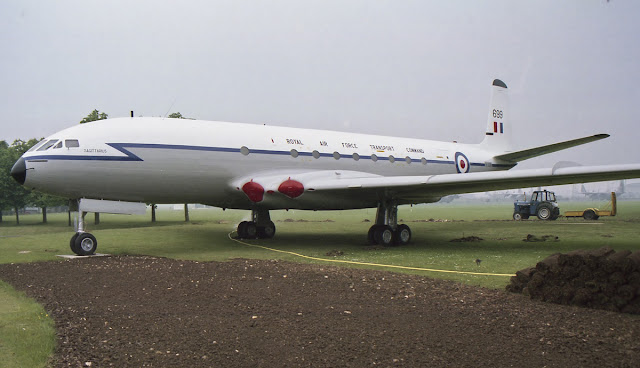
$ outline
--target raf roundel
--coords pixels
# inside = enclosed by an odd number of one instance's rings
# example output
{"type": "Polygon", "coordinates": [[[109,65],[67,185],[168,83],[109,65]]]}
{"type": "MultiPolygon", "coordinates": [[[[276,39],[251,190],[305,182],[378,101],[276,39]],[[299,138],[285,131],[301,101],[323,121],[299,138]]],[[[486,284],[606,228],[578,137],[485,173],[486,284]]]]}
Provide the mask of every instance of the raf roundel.
{"type": "Polygon", "coordinates": [[[468,173],[470,169],[470,165],[468,159],[463,153],[459,152],[458,151],[455,155],[456,165],[456,169],[458,173],[468,173]]]}

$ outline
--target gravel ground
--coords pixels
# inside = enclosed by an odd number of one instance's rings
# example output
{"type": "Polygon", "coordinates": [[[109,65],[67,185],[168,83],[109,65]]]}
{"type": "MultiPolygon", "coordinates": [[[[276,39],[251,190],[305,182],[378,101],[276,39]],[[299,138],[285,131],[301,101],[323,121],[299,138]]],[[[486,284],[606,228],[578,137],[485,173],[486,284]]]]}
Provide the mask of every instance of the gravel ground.
{"type": "Polygon", "coordinates": [[[423,277],[386,272],[274,261],[237,259],[229,262],[197,262],[148,257],[125,256],[82,259],[0,266],[0,278],[42,303],[56,322],[58,346],[50,366],[133,367],[334,367],[343,366],[366,367],[378,366],[431,367],[633,367],[640,362],[640,320],[638,316],[531,301],[524,296],[423,277]]]}

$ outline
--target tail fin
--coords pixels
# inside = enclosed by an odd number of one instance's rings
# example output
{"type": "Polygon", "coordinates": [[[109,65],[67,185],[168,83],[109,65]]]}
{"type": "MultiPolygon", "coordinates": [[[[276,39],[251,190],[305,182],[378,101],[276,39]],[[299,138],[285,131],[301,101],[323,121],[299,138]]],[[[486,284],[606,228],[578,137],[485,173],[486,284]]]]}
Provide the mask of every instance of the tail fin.
{"type": "Polygon", "coordinates": [[[492,84],[492,94],[489,114],[488,115],[487,128],[485,137],[481,144],[484,149],[497,153],[505,153],[512,149],[512,140],[511,127],[508,121],[508,102],[507,87],[505,83],[499,79],[495,79],[492,84]]]}

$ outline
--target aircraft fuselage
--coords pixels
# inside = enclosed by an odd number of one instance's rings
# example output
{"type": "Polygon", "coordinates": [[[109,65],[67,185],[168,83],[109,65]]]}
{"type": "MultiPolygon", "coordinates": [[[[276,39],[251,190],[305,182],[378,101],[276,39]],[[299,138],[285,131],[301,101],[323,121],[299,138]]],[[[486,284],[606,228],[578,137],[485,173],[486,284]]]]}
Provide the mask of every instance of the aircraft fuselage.
{"type": "Polygon", "coordinates": [[[340,132],[248,124],[160,118],[117,118],[77,125],[54,134],[43,141],[59,140],[46,150],[46,142],[24,155],[27,168],[25,186],[69,198],[90,198],[152,203],[202,203],[225,208],[252,209],[259,205],[264,208],[339,209],[376,207],[376,200],[315,194],[309,191],[294,200],[266,187],[265,199],[258,204],[250,199],[240,187],[242,181],[250,181],[254,177],[282,174],[282,181],[303,173],[332,170],[341,175],[400,176],[422,176],[510,169],[514,165],[496,162],[492,154],[474,145],[340,132]],[[77,141],[77,147],[67,147],[67,141],[77,141]]]}

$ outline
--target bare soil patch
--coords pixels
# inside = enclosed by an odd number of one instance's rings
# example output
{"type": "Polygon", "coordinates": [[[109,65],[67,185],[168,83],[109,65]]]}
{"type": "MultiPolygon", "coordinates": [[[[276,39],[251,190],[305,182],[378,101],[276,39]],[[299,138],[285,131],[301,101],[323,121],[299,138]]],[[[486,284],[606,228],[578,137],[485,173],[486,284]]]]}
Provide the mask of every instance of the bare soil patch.
{"type": "Polygon", "coordinates": [[[632,315],[545,303],[500,290],[491,290],[423,277],[385,272],[273,261],[239,259],[228,262],[197,262],[148,257],[108,257],[0,266],[0,278],[42,303],[55,320],[59,343],[51,366],[132,367],[164,367],[173,366],[206,367],[297,367],[301,366],[330,367],[344,366],[467,367],[491,366],[496,367],[632,367],[640,360],[640,318],[632,315]]]}

